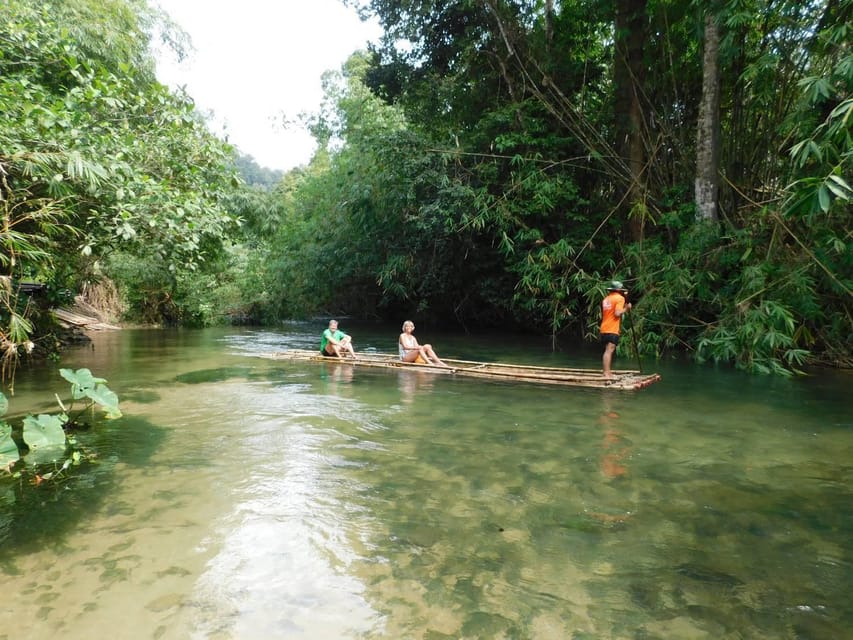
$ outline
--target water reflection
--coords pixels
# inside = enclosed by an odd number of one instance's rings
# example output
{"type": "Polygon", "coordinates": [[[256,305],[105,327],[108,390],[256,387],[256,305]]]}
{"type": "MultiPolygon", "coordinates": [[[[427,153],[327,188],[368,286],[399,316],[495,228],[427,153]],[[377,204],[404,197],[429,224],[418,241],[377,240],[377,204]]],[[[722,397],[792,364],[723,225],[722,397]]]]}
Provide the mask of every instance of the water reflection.
{"type": "Polygon", "coordinates": [[[611,396],[606,394],[602,399],[602,412],[598,418],[596,425],[601,435],[600,450],[598,464],[601,479],[604,484],[599,492],[601,497],[607,494],[615,494],[614,498],[599,508],[591,505],[585,509],[586,516],[595,522],[608,527],[617,527],[625,525],[638,509],[637,505],[630,503],[623,497],[625,491],[608,491],[609,483],[630,482],[629,466],[632,444],[624,432],[624,420],[621,413],[616,408],[611,396]]]}
{"type": "Polygon", "coordinates": [[[213,634],[236,638],[286,637],[291,638],[356,637],[374,627],[376,614],[362,596],[363,586],[345,571],[351,556],[349,541],[340,530],[340,522],[329,517],[332,512],[341,515],[347,511],[345,506],[331,502],[318,476],[328,472],[311,437],[292,431],[283,448],[282,466],[276,470],[257,470],[235,498],[237,508],[216,526],[224,541],[219,552],[209,563],[196,588],[195,598],[202,603],[202,614],[196,618],[194,638],[209,638],[213,634]]]}
{"type": "Polygon", "coordinates": [[[402,370],[397,373],[398,385],[401,401],[405,404],[412,404],[418,395],[427,394],[431,392],[437,374],[432,372],[428,372],[413,370],[402,370]]]}
{"type": "Polygon", "coordinates": [[[326,390],[330,393],[337,393],[345,391],[345,387],[352,383],[355,371],[353,365],[345,362],[324,361],[319,363],[318,367],[319,373],[319,378],[326,383],[326,390]]]}
{"type": "Polygon", "coordinates": [[[613,479],[625,477],[628,472],[627,461],[630,451],[630,443],[621,429],[621,416],[619,412],[611,408],[611,403],[605,399],[603,412],[599,418],[598,423],[603,434],[601,446],[602,450],[599,467],[604,478],[613,479]]]}
{"type": "MultiPolygon", "coordinates": [[[[851,497],[853,434],[840,385],[822,379],[817,387],[683,368],[667,371],[663,384],[637,393],[545,388],[406,371],[357,369],[341,363],[290,363],[256,359],[252,354],[315,344],[313,326],[294,333],[236,331],[112,336],[63,366],[89,366],[126,400],[124,421],[91,438],[110,473],[81,473],[80,481],[55,494],[29,492],[32,518],[0,521],[0,531],[17,531],[7,541],[4,580],[6,607],[0,609],[0,638],[15,637],[23,619],[32,635],[90,636],[93,629],[126,630],[127,638],[452,638],[599,639],[842,638],[853,615],[847,596],[853,587],[851,497]]],[[[389,336],[361,331],[360,345],[381,345],[389,336]]],[[[0,496],[0,509],[16,497],[10,486],[0,496]]],[[[27,394],[26,375],[18,381],[19,394],[27,394]]]]}

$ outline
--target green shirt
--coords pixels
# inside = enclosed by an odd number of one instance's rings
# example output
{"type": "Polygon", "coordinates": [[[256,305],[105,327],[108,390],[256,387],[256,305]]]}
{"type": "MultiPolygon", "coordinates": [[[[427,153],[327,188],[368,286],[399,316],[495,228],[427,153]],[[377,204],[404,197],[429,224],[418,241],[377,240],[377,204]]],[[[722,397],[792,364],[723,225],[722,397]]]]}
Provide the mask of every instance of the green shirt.
{"type": "Polygon", "coordinates": [[[332,333],[330,329],[327,328],[322,335],[320,347],[321,352],[325,353],[326,347],[331,338],[335,340],[335,341],[339,341],[347,335],[339,329],[332,333]]]}

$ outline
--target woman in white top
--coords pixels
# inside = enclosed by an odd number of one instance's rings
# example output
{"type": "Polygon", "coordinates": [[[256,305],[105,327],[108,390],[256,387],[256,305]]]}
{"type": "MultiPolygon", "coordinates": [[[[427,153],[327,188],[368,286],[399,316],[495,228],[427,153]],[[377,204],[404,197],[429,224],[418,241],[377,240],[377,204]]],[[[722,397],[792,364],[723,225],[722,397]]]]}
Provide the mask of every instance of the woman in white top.
{"type": "Polygon", "coordinates": [[[439,358],[432,348],[431,344],[420,345],[417,340],[412,334],[415,326],[412,321],[406,320],[402,326],[402,332],[399,337],[398,343],[400,359],[405,362],[415,362],[420,358],[424,364],[433,364],[444,367],[448,366],[439,358]]]}

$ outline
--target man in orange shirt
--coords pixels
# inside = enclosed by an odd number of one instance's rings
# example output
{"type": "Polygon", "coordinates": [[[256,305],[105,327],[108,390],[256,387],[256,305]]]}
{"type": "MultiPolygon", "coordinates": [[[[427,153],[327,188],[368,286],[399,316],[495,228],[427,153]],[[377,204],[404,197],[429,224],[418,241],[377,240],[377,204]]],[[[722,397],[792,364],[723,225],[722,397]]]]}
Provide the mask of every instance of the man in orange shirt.
{"type": "Polygon", "coordinates": [[[632,308],[631,303],[626,303],[625,296],[627,292],[622,282],[613,280],[607,288],[608,294],[602,302],[602,321],[600,327],[601,342],[606,346],[602,358],[604,379],[614,379],[611,371],[612,358],[618,344],[620,336],[621,317],[632,308]]]}

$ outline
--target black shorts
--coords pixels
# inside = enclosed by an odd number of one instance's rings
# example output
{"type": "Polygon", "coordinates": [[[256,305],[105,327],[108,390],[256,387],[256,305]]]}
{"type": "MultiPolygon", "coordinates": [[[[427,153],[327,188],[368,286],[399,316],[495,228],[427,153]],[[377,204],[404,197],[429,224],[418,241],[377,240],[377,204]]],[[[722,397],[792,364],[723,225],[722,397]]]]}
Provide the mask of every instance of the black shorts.
{"type": "Polygon", "coordinates": [[[328,357],[340,357],[335,353],[329,353],[324,350],[320,350],[320,355],[328,357]]]}
{"type": "Polygon", "coordinates": [[[602,344],[606,344],[611,343],[618,346],[620,336],[619,334],[607,333],[600,334],[600,339],[602,344]]]}

